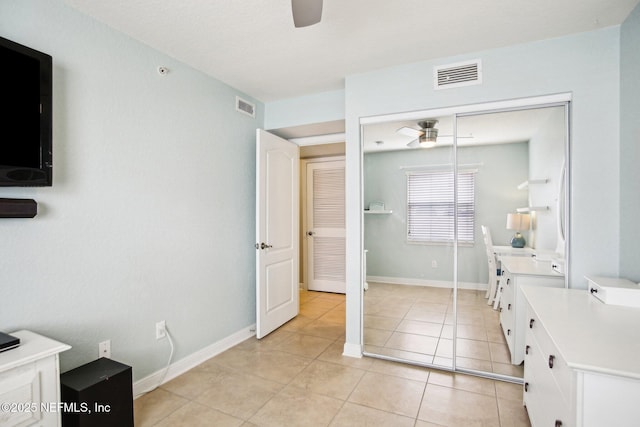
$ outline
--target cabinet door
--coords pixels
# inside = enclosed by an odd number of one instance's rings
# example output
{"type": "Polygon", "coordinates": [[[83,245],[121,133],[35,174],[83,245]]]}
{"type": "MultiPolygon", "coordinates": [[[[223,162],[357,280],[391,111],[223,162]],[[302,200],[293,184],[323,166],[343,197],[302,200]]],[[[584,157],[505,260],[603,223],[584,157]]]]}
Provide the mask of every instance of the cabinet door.
{"type": "Polygon", "coordinates": [[[24,404],[28,403],[34,405],[27,408],[15,407],[0,412],[0,426],[12,427],[33,425],[41,419],[42,415],[40,411],[41,393],[40,372],[38,371],[36,362],[31,364],[20,366],[0,374],[0,402],[5,402],[17,404],[24,404]]]}

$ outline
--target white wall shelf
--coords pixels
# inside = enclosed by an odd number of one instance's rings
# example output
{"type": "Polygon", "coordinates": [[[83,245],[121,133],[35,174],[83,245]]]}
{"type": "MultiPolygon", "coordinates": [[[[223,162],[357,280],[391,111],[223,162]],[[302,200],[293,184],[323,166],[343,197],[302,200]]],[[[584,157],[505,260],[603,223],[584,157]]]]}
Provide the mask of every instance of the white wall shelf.
{"type": "Polygon", "coordinates": [[[550,207],[548,206],[528,206],[530,207],[526,207],[518,208],[516,209],[518,213],[523,213],[537,211],[546,211],[550,209],[550,207]]]}
{"type": "Polygon", "coordinates": [[[394,211],[390,210],[364,210],[364,213],[367,214],[390,214],[394,211]]]}
{"type": "Polygon", "coordinates": [[[546,179],[535,179],[533,180],[529,180],[525,181],[516,187],[520,190],[527,189],[530,185],[535,184],[545,184],[550,180],[546,179]]]}

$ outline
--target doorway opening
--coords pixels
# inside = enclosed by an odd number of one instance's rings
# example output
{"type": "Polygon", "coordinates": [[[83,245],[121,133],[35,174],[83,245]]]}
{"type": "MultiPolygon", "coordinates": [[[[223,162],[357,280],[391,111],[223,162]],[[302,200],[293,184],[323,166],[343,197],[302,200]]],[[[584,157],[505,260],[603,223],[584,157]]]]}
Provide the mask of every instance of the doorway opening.
{"type": "MultiPolygon", "coordinates": [[[[288,322],[301,313],[300,293],[307,290],[302,288],[303,277],[308,276],[301,267],[303,245],[314,255],[306,271],[313,271],[314,286],[324,291],[344,294],[346,290],[346,267],[344,175],[344,157],[335,157],[344,153],[344,136],[334,143],[335,136],[314,137],[310,142],[302,138],[285,139],[273,133],[257,129],[256,200],[256,251],[256,337],[261,338],[288,322]],[[311,230],[301,227],[302,211],[312,211],[311,230]],[[303,176],[311,186],[300,186],[303,176]],[[302,163],[306,166],[304,173],[300,173],[302,163]]],[[[343,326],[346,317],[342,308],[343,326]]]]}

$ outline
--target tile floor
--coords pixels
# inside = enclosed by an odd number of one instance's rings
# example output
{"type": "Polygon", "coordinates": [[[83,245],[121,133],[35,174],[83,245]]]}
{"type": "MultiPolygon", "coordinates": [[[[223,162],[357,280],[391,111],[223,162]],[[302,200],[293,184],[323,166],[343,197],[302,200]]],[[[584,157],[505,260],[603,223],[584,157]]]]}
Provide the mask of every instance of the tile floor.
{"type": "Polygon", "coordinates": [[[493,380],[400,364],[372,358],[353,358],[342,356],[344,337],[344,295],[301,291],[300,315],[262,340],[249,339],[213,358],[136,400],[134,404],[136,427],[157,426],[369,426],[506,426],[530,426],[522,401],[522,386],[493,380]]]}
{"type": "MultiPolygon", "coordinates": [[[[378,283],[370,283],[364,298],[364,336],[365,352],[447,367],[452,367],[453,342],[453,291],[447,288],[378,283]]],[[[515,366],[510,363],[510,355],[499,321],[499,312],[488,305],[484,296],[486,291],[458,290],[457,365],[465,368],[523,378],[524,365],[515,366]]]]}

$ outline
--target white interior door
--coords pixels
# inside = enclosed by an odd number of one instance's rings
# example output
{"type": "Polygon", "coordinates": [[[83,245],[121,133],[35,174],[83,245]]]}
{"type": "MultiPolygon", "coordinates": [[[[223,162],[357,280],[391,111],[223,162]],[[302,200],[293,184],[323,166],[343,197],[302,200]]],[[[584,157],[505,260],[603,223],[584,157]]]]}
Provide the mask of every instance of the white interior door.
{"type": "Polygon", "coordinates": [[[256,205],[256,269],[256,310],[256,337],[262,338],[297,315],[299,310],[299,149],[297,145],[258,128],[257,133],[256,191],[257,195],[256,205]]]}
{"type": "Polygon", "coordinates": [[[345,160],[311,163],[307,164],[307,220],[308,258],[307,262],[308,270],[307,278],[309,290],[342,293],[346,293],[345,200],[345,160]]]}

